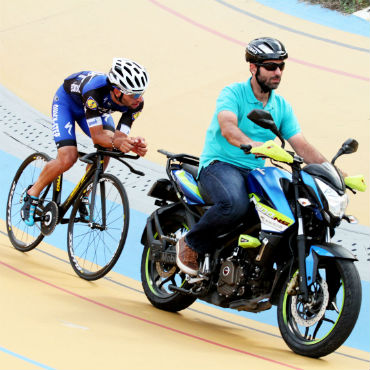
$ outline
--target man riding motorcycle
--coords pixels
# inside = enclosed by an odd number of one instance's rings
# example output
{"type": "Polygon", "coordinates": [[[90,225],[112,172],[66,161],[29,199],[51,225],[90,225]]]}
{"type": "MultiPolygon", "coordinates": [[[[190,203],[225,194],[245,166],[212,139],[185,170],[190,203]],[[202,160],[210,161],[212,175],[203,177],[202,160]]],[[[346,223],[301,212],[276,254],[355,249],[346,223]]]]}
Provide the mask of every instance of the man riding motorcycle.
{"type": "Polygon", "coordinates": [[[295,151],[307,164],[328,162],[326,158],[308,142],[303,135],[297,119],[290,104],[281,96],[274,91],[280,84],[288,53],[281,42],[273,38],[264,37],[252,40],[246,48],[245,57],[250,66],[251,78],[245,82],[235,83],[225,87],[221,92],[216,103],[216,109],[211,123],[207,131],[204,148],[200,158],[198,182],[213,204],[190,231],[180,239],[176,246],[176,263],[183,272],[193,276],[197,275],[199,267],[198,262],[198,254],[205,254],[214,248],[217,238],[239,222],[248,211],[249,201],[246,180],[249,173],[252,169],[264,166],[264,160],[251,154],[247,155],[240,149],[240,145],[247,144],[256,147],[269,140],[273,140],[275,136],[271,131],[261,128],[247,118],[247,114],[254,109],[263,109],[270,112],[279,130],[295,151]]]}

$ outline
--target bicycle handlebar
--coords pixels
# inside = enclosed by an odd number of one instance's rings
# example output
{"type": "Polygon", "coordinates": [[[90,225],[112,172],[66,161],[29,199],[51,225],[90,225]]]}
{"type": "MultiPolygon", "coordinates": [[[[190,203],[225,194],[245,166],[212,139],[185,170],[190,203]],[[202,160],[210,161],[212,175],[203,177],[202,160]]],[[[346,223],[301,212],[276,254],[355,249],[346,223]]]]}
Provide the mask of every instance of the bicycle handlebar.
{"type": "Polygon", "coordinates": [[[94,163],[92,159],[98,155],[108,156],[116,159],[128,167],[132,173],[136,174],[140,176],[144,176],[145,174],[141,171],[136,170],[129,164],[122,159],[123,158],[133,159],[136,160],[140,158],[140,156],[136,154],[137,155],[132,155],[124,153],[118,150],[109,150],[105,148],[98,145],[94,145],[94,146],[97,150],[95,152],[89,153],[78,152],[81,161],[88,164],[92,164],[94,163]]]}

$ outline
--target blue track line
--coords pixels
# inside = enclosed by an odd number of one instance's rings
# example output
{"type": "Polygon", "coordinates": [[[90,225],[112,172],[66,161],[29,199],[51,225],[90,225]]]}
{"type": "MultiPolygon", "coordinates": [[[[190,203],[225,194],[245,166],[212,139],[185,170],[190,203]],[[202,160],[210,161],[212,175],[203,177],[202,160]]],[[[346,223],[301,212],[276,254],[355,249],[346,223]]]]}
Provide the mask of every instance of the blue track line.
{"type": "Polygon", "coordinates": [[[302,36],[311,38],[320,41],[355,50],[362,52],[369,53],[369,49],[358,47],[348,44],[329,39],[311,34],[295,29],[273,21],[271,21],[259,16],[230,4],[225,1],[221,0],[213,0],[231,9],[248,16],[249,17],[257,20],[262,22],[293,33],[298,34],[302,36]]]}
{"type": "Polygon", "coordinates": [[[5,348],[0,346],[0,351],[15,357],[19,359],[27,362],[34,365],[39,367],[43,369],[52,370],[56,370],[53,368],[48,366],[33,360],[21,355],[9,350],[5,348]]]}
{"type": "Polygon", "coordinates": [[[352,14],[345,14],[323,7],[319,4],[312,4],[307,1],[297,0],[255,0],[259,3],[277,10],[284,13],[318,24],[342,31],[367,37],[370,37],[370,29],[368,21],[352,14]]]}

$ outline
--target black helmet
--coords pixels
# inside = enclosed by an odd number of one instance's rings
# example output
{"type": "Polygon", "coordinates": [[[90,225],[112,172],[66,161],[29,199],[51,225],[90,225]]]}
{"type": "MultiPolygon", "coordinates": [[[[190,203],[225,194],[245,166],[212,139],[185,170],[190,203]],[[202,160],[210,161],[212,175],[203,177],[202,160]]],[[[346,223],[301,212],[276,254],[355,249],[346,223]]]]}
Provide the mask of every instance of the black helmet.
{"type": "Polygon", "coordinates": [[[288,55],[283,44],[276,39],[267,37],[259,38],[253,40],[247,45],[246,50],[245,56],[247,62],[254,63],[261,63],[266,60],[283,60],[288,58],[288,55]]]}

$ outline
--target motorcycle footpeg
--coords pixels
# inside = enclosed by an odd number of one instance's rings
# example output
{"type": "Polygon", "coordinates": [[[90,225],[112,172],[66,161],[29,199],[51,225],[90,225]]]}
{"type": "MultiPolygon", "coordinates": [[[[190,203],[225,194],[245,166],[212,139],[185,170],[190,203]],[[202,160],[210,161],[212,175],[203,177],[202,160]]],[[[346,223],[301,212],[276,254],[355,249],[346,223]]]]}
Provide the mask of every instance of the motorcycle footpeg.
{"type": "Polygon", "coordinates": [[[167,287],[173,292],[178,292],[185,295],[190,295],[193,293],[190,290],[179,287],[178,287],[175,285],[171,284],[167,287]]]}
{"type": "Polygon", "coordinates": [[[187,282],[190,284],[195,284],[205,280],[208,280],[208,277],[201,274],[198,274],[197,277],[192,277],[188,275],[186,277],[187,282]]]}

